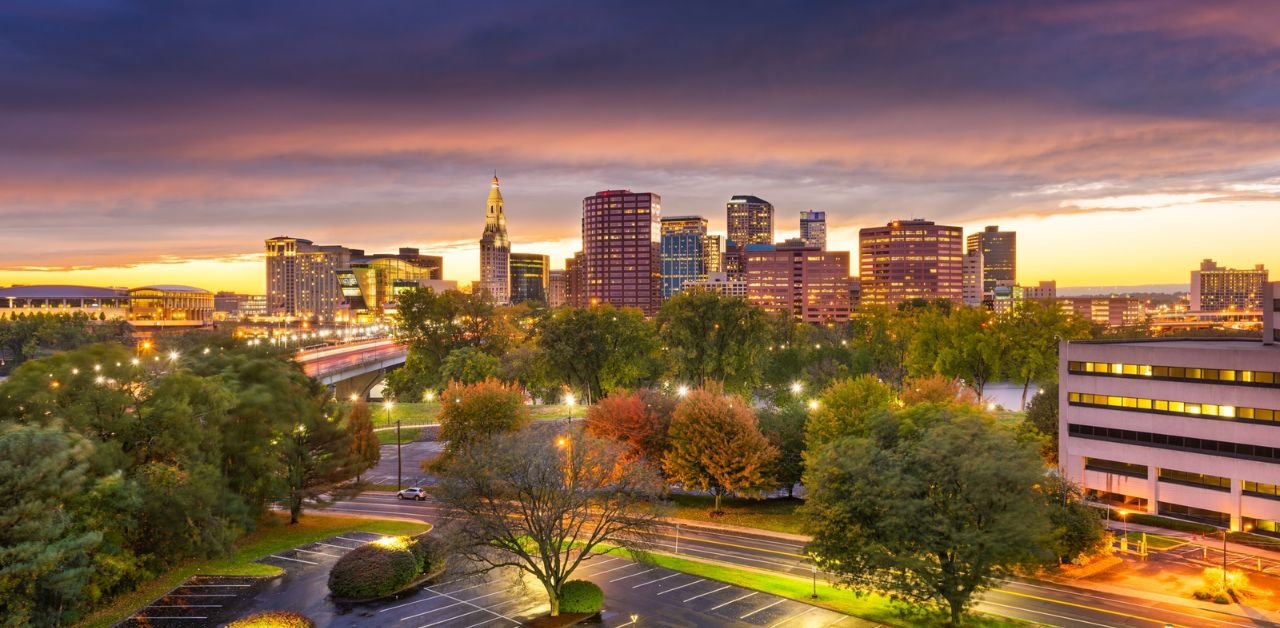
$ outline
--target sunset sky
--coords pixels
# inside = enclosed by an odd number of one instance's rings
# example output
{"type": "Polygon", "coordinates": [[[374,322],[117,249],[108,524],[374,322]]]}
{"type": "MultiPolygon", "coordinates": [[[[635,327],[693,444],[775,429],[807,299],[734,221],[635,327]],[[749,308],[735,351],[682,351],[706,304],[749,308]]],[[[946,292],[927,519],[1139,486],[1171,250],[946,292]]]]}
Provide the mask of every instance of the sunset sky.
{"type": "Polygon", "coordinates": [[[284,234],[379,252],[412,245],[445,257],[446,279],[474,280],[489,177],[500,175],[514,251],[552,254],[556,268],[578,247],[582,197],[605,188],[660,192],[665,215],[702,214],[722,233],[727,198],[751,193],[775,203],[779,238],[795,233],[800,210],[827,210],[831,249],[856,251],[857,228],[916,216],[973,230],[992,223],[1019,232],[1019,280],[1056,279],[1061,287],[1183,283],[1204,256],[1236,268],[1280,261],[1280,2],[681,2],[269,1],[199,3],[54,1],[10,3],[0,10],[0,283],[178,284],[261,293],[263,239],[284,234]]]}

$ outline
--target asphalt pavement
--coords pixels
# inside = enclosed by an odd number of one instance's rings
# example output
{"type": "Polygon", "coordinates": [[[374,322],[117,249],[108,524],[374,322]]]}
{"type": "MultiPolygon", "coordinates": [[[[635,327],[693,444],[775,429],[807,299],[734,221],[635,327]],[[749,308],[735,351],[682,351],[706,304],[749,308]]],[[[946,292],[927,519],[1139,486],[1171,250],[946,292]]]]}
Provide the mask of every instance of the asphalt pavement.
{"type": "MultiPolygon", "coordinates": [[[[1274,626],[1261,618],[1249,618],[1187,604],[1181,605],[1143,598],[1140,594],[1125,596],[1055,583],[1037,581],[1011,580],[983,594],[977,610],[997,615],[1055,626],[1081,627],[1126,626],[1274,626]]],[[[801,541],[755,532],[687,523],[662,526],[654,542],[655,549],[674,554],[796,576],[810,575],[812,570],[801,541]]],[[[397,501],[393,493],[367,492],[350,501],[333,505],[329,510],[371,515],[408,517],[430,522],[443,521],[447,512],[435,502],[397,501]]]]}

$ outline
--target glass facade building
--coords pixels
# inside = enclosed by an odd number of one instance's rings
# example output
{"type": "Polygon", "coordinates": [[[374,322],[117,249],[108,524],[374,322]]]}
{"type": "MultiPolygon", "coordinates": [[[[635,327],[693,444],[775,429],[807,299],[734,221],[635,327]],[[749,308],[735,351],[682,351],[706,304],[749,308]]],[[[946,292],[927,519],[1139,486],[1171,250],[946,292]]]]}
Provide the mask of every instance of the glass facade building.
{"type": "Polygon", "coordinates": [[[726,207],[727,239],[743,246],[751,244],[772,244],[774,237],[774,208],[768,201],[751,195],[736,195],[727,202],[726,207]]]}
{"type": "Polygon", "coordinates": [[[801,211],[800,216],[800,239],[808,245],[825,251],[827,243],[827,229],[825,211],[801,211]]]}
{"type": "Polygon", "coordinates": [[[968,235],[968,250],[981,250],[983,267],[983,293],[993,292],[1001,282],[1008,282],[1008,286],[1016,284],[1016,232],[999,230],[998,226],[988,226],[982,231],[968,235]]]}
{"type": "Polygon", "coordinates": [[[661,219],[661,287],[663,300],[669,299],[680,291],[686,282],[705,278],[707,271],[706,257],[707,220],[697,216],[682,216],[661,219]]]}
{"type": "Polygon", "coordinates": [[[545,255],[526,253],[511,253],[510,257],[511,303],[533,302],[548,303],[549,282],[550,280],[549,257],[545,255]]]}

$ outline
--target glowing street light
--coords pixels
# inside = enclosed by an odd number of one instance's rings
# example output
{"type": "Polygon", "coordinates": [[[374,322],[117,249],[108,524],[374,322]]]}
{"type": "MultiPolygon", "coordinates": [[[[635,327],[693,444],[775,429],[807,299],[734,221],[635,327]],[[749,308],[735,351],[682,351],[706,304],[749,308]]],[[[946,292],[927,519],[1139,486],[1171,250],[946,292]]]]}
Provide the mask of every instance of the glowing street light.
{"type": "Polygon", "coordinates": [[[180,354],[176,351],[169,351],[168,357],[171,362],[176,362],[179,358],[180,354]]]}
{"type": "Polygon", "coordinates": [[[431,391],[426,391],[424,394],[424,398],[426,402],[432,402],[434,399],[434,393],[431,391]]]}
{"type": "Polygon", "coordinates": [[[817,410],[820,404],[818,400],[815,399],[808,402],[808,408],[812,411],[817,410]]]}
{"type": "Polygon", "coordinates": [[[677,395],[682,398],[688,395],[689,391],[689,386],[681,384],[683,385],[678,386],[677,391],[677,395]]]}
{"type": "Polygon", "coordinates": [[[803,385],[801,381],[796,381],[791,384],[790,389],[793,394],[800,394],[803,389],[803,385]]]}

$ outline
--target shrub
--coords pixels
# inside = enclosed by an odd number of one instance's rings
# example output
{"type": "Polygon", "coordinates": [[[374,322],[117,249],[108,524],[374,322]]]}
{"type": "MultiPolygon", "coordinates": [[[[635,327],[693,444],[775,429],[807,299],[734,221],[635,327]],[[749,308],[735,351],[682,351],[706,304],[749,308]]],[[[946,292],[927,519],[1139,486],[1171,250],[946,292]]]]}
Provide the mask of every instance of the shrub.
{"type": "MultiPolygon", "coordinates": [[[[1144,513],[1133,513],[1128,515],[1127,520],[1131,523],[1147,525],[1186,532],[1201,533],[1211,533],[1218,532],[1218,528],[1210,525],[1144,513]]],[[[1111,519],[1116,521],[1114,514],[1111,519]]]]}
{"type": "Polygon", "coordinates": [[[583,580],[573,580],[565,583],[561,588],[560,597],[560,613],[575,613],[594,614],[599,612],[603,606],[604,596],[603,591],[594,583],[583,580]]]}
{"type": "Polygon", "coordinates": [[[432,571],[441,565],[442,557],[436,543],[432,538],[425,536],[420,536],[410,541],[409,548],[415,559],[419,573],[427,573],[432,571]]]}
{"type": "Polygon", "coordinates": [[[1216,604],[1229,604],[1230,600],[1227,595],[1220,593],[1214,596],[1213,601],[1216,604]]]}
{"type": "Polygon", "coordinates": [[[331,568],[328,582],[331,593],[336,597],[352,599],[369,599],[391,594],[413,581],[419,572],[418,566],[419,562],[411,548],[415,544],[407,537],[390,537],[358,547],[345,555],[331,568]]]}
{"type": "Polygon", "coordinates": [[[266,611],[253,614],[227,624],[227,628],[315,628],[316,623],[304,615],[290,611],[280,611],[266,611]]]}

